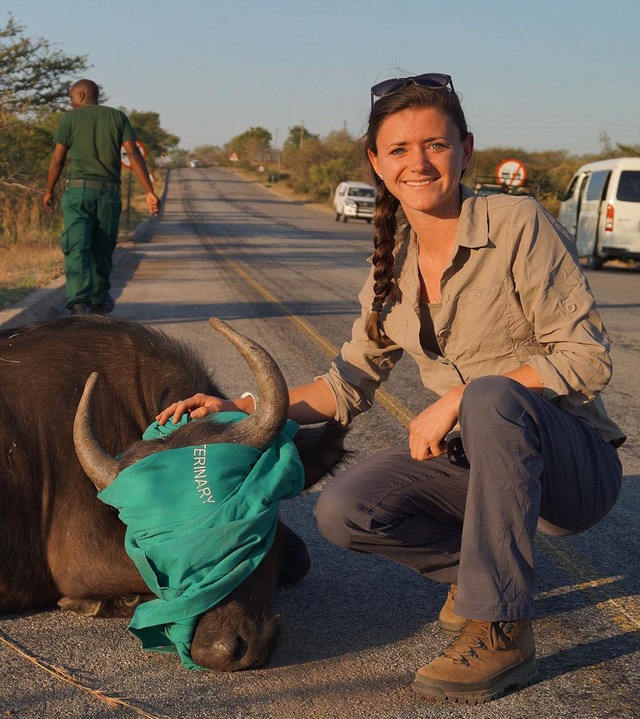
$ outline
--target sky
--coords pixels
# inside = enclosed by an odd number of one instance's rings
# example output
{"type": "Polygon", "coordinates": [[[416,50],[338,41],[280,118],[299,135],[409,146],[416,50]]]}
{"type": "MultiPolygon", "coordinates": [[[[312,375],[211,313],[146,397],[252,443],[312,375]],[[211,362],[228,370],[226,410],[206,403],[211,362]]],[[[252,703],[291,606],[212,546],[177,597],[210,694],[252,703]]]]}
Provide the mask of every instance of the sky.
{"type": "Polygon", "coordinates": [[[0,28],[5,25],[10,12],[29,37],[44,37],[65,53],[87,55],[91,68],[84,74],[102,85],[112,106],[159,112],[162,127],[180,137],[180,147],[191,150],[200,145],[222,145],[249,128],[259,126],[271,131],[275,148],[282,145],[292,126],[303,124],[308,131],[323,136],[343,128],[356,137],[364,133],[370,102],[369,86],[387,78],[433,72],[451,74],[478,148],[507,147],[530,151],[565,150],[573,154],[597,153],[602,150],[601,138],[605,132],[613,143],[640,144],[640,2],[636,0],[385,0],[107,0],[0,0],[0,28]]]}

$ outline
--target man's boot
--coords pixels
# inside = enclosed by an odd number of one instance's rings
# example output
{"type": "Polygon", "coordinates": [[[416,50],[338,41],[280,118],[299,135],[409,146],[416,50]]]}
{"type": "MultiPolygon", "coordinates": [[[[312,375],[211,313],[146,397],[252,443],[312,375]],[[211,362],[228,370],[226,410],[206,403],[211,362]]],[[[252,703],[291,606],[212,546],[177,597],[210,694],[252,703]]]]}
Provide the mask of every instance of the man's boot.
{"type": "Polygon", "coordinates": [[[73,303],[69,309],[69,313],[71,316],[80,315],[85,315],[89,313],[89,308],[87,304],[81,302],[73,303]]]}
{"type": "Polygon", "coordinates": [[[112,297],[108,293],[103,300],[99,302],[92,303],[90,310],[93,314],[105,315],[113,311],[115,303],[112,297]]]}
{"type": "Polygon", "coordinates": [[[444,632],[452,634],[459,634],[467,619],[455,613],[454,606],[457,590],[457,584],[451,584],[449,588],[446,600],[438,616],[438,623],[440,627],[444,632]]]}
{"type": "Polygon", "coordinates": [[[442,654],[417,672],[413,687],[416,692],[427,697],[471,704],[483,703],[502,696],[509,687],[522,688],[532,683],[536,675],[535,647],[530,620],[495,622],[468,619],[459,635],[455,637],[442,654]]]}

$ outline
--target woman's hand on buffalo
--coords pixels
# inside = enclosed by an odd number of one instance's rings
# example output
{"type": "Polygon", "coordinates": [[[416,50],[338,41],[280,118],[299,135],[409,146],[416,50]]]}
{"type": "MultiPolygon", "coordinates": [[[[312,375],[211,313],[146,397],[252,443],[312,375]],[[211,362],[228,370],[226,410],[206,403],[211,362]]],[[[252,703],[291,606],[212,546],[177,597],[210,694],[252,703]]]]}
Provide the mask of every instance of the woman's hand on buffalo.
{"type": "Polygon", "coordinates": [[[251,397],[247,397],[230,400],[223,399],[201,393],[198,393],[189,398],[175,402],[158,414],[155,419],[163,426],[171,417],[174,424],[180,421],[181,417],[186,413],[193,419],[201,418],[211,414],[223,411],[242,411],[250,414],[254,409],[254,404],[251,397]]]}
{"type": "Polygon", "coordinates": [[[459,405],[464,389],[464,385],[451,390],[415,417],[409,425],[409,447],[412,458],[421,461],[428,460],[446,453],[447,447],[446,436],[455,426],[458,420],[459,405]]]}

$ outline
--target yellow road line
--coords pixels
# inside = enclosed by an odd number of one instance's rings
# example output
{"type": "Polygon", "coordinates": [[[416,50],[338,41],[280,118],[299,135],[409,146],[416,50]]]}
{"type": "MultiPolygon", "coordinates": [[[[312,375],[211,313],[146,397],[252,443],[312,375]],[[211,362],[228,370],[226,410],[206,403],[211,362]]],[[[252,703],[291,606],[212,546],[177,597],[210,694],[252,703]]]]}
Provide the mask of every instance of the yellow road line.
{"type": "MultiPolygon", "coordinates": [[[[640,597],[633,595],[629,595],[623,599],[611,597],[603,588],[623,581],[625,577],[602,577],[602,572],[589,561],[587,557],[575,550],[569,543],[558,540],[553,541],[544,535],[538,534],[537,541],[544,546],[544,550],[554,564],[577,583],[565,591],[580,591],[588,596],[592,604],[600,610],[614,622],[623,632],[630,632],[640,630],[640,597]],[[592,577],[600,577],[599,579],[584,581],[584,575],[592,577]]],[[[538,600],[544,595],[537,595],[538,600]]]]}

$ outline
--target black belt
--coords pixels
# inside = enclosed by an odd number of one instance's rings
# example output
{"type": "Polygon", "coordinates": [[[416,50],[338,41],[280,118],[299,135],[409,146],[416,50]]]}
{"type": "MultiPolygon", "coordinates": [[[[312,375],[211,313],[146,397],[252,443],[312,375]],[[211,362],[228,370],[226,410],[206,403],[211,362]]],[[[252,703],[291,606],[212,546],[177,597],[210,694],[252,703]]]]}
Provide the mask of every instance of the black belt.
{"type": "Polygon", "coordinates": [[[66,185],[67,188],[87,188],[101,191],[114,192],[119,191],[120,187],[118,184],[111,182],[99,180],[83,179],[68,179],[66,185]]]}

